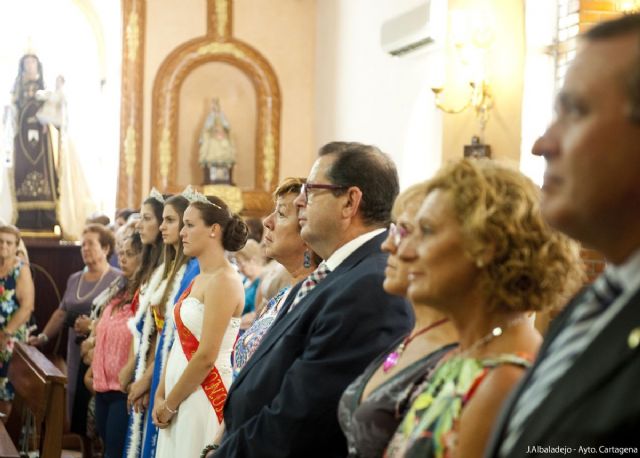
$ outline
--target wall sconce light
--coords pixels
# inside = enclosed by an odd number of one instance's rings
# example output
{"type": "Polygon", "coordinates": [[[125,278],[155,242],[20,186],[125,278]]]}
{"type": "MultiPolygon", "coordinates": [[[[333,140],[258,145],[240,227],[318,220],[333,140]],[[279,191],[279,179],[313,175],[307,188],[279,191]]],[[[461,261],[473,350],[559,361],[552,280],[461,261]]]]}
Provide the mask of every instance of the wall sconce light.
{"type": "Polygon", "coordinates": [[[479,126],[482,133],[485,129],[493,103],[493,99],[489,84],[485,79],[478,82],[469,81],[470,92],[466,103],[459,107],[455,108],[448,107],[443,104],[441,95],[444,91],[444,87],[432,87],[431,89],[435,96],[435,104],[437,108],[448,114],[456,114],[461,113],[470,107],[474,109],[479,126]]]}
{"type": "Polygon", "coordinates": [[[615,6],[616,10],[628,14],[636,13],[640,12],[640,0],[616,0],[615,6]]]}
{"type": "Polygon", "coordinates": [[[444,86],[436,86],[431,88],[434,94],[436,107],[446,113],[451,114],[461,113],[472,107],[478,121],[481,135],[484,131],[493,105],[493,98],[490,85],[486,77],[487,51],[494,41],[494,20],[491,15],[481,11],[469,11],[455,11],[451,13],[450,22],[450,37],[455,50],[455,56],[459,70],[465,73],[469,88],[469,93],[462,103],[457,107],[447,106],[443,100],[444,86]]]}

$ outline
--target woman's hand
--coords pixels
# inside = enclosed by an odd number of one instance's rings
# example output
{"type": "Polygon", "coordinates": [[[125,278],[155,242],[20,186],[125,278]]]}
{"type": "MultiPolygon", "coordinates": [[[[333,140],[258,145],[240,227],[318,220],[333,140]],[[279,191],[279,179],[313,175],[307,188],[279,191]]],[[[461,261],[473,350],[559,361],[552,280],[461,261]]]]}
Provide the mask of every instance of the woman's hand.
{"type": "Polygon", "coordinates": [[[158,397],[156,397],[152,414],[152,418],[153,422],[159,429],[163,429],[169,426],[172,419],[177,412],[175,409],[170,409],[167,405],[166,400],[158,397]]]}
{"type": "Polygon", "coordinates": [[[135,412],[139,412],[148,406],[148,399],[150,387],[150,381],[144,377],[143,378],[131,384],[129,387],[127,402],[129,407],[133,407],[135,412]],[[144,405],[143,399],[146,394],[146,405],[144,405]]]}
{"type": "Polygon", "coordinates": [[[85,373],[83,380],[86,387],[92,395],[95,395],[95,393],[93,385],[93,374],[92,369],[90,366],[89,368],[85,373]]]}
{"type": "Polygon", "coordinates": [[[90,366],[92,364],[94,352],[94,349],[90,349],[87,353],[82,356],[82,361],[88,366],[90,366]]]}
{"type": "Polygon", "coordinates": [[[80,353],[83,358],[95,347],[95,337],[90,337],[81,342],[80,347],[80,353]]]}
{"type": "Polygon", "coordinates": [[[46,344],[49,340],[49,338],[43,333],[38,334],[40,335],[34,336],[30,336],[28,341],[29,345],[36,346],[40,346],[46,344]]]}
{"type": "Polygon", "coordinates": [[[81,315],[76,318],[74,325],[74,330],[77,334],[84,335],[88,335],[91,329],[92,320],[86,315],[81,315]]]}
{"type": "Polygon", "coordinates": [[[223,418],[220,426],[217,431],[214,439],[213,444],[220,444],[222,441],[226,428],[225,422],[223,418]]]}
{"type": "Polygon", "coordinates": [[[128,393],[129,391],[131,379],[131,375],[125,366],[119,373],[118,375],[118,379],[120,386],[120,388],[123,393],[128,393]]]}

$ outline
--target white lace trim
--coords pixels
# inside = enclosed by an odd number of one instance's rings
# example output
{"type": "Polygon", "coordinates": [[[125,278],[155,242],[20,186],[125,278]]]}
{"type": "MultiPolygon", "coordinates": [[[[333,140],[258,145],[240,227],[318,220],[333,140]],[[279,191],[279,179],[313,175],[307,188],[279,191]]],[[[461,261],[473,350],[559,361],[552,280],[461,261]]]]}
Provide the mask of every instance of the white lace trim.
{"type": "MultiPolygon", "coordinates": [[[[154,271],[147,285],[141,286],[138,309],[135,316],[128,321],[128,325],[133,335],[134,348],[134,352],[137,356],[136,366],[134,374],[134,381],[139,380],[144,373],[148,356],[151,332],[153,328],[154,322],[150,307],[152,293],[158,289],[158,286],[161,282],[164,269],[164,264],[160,264],[154,271]],[[144,318],[142,333],[139,333],[137,329],[137,323],[144,318]]],[[[144,417],[144,412],[132,412],[133,418],[131,427],[129,444],[126,454],[127,458],[139,458],[140,454],[141,440],[141,434],[144,417]]]]}
{"type": "MultiPolygon", "coordinates": [[[[141,334],[137,329],[137,325],[145,316],[151,302],[151,298],[152,292],[157,290],[159,285],[162,280],[162,276],[164,269],[164,263],[157,267],[152,274],[148,283],[140,286],[140,291],[139,295],[138,308],[134,316],[128,320],[127,325],[133,336],[134,354],[138,355],[142,339],[144,334],[144,328],[141,334]]],[[[146,334],[146,338],[147,342],[150,334],[146,334]]],[[[148,350],[148,345],[146,351],[148,350]]]]}
{"type": "Polygon", "coordinates": [[[180,285],[184,276],[186,270],[187,264],[185,263],[176,274],[172,287],[173,287],[165,305],[165,319],[163,327],[163,332],[165,335],[162,348],[161,347],[160,374],[164,369],[170,348],[169,346],[173,339],[175,331],[174,314],[175,298],[180,289],[180,285]]]}

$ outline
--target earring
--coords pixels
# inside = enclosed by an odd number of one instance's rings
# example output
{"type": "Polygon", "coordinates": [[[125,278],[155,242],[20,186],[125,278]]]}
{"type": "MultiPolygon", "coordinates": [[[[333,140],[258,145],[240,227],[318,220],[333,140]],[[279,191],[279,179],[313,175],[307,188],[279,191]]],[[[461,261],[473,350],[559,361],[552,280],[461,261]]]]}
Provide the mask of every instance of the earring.
{"type": "Polygon", "coordinates": [[[484,263],[482,259],[477,259],[475,263],[477,267],[478,268],[480,269],[484,267],[484,263]]]}
{"type": "Polygon", "coordinates": [[[215,234],[211,233],[213,234],[210,234],[210,238],[215,238],[215,234]]]}
{"type": "Polygon", "coordinates": [[[303,265],[306,269],[307,268],[311,267],[311,255],[309,251],[310,250],[305,250],[304,255],[303,265]]]}

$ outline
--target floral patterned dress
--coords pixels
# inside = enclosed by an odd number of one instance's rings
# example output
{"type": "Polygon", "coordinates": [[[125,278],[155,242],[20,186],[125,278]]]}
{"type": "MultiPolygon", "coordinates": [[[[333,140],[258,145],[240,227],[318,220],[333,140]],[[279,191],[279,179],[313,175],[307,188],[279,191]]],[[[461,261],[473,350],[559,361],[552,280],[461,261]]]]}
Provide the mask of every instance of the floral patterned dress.
{"type": "Polygon", "coordinates": [[[501,354],[494,357],[482,359],[453,357],[444,362],[435,370],[430,378],[415,392],[412,404],[394,435],[385,452],[385,458],[411,457],[446,458],[454,455],[457,441],[459,419],[465,406],[489,372],[500,365],[508,364],[528,368],[532,359],[529,355],[501,354]]]}
{"type": "Polygon", "coordinates": [[[262,310],[260,315],[254,322],[237,340],[234,349],[232,357],[233,377],[235,379],[241,370],[258,347],[267,332],[275,320],[286,298],[286,294],[289,289],[288,286],[281,289],[268,303],[262,310]]]}
{"type": "MultiPolygon", "coordinates": [[[[15,294],[16,290],[16,283],[24,264],[22,261],[18,261],[15,267],[9,272],[7,276],[0,278],[0,329],[4,329],[20,306],[15,294]]],[[[9,363],[11,359],[15,342],[16,340],[25,341],[26,335],[26,326],[22,325],[16,332],[14,336],[8,339],[6,347],[0,350],[0,400],[7,401],[11,401],[14,396],[14,391],[8,379],[9,363]]]]}

